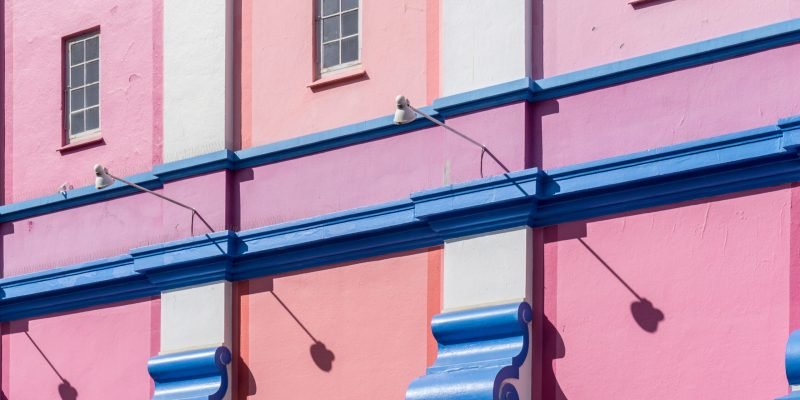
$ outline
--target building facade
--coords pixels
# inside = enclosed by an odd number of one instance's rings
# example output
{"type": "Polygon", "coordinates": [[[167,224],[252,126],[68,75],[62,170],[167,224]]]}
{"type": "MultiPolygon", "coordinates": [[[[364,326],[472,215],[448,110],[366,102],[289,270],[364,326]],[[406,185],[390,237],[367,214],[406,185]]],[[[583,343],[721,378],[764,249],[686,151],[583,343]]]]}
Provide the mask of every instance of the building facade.
{"type": "Polygon", "coordinates": [[[3,98],[0,315],[0,378],[3,399],[484,399],[756,399],[800,395],[800,376],[789,334],[800,325],[800,1],[578,0],[319,0],[297,1],[217,0],[8,0],[3,3],[3,98]],[[398,94],[419,111],[399,110],[417,119],[395,123],[398,94]],[[453,132],[424,117],[444,122],[453,132]]]}

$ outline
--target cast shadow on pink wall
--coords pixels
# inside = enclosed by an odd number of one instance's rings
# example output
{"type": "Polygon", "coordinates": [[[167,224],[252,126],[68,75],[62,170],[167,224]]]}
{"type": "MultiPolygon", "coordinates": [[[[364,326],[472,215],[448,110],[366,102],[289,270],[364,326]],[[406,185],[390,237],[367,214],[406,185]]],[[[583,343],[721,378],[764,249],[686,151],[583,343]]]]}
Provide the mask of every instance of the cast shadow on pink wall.
{"type": "Polygon", "coordinates": [[[316,366],[321,370],[325,372],[330,372],[333,367],[333,362],[335,359],[335,354],[321,341],[315,337],[275,292],[271,279],[263,285],[265,286],[257,292],[269,292],[275,299],[278,303],[298,325],[312,341],[312,343],[309,348],[309,352],[312,359],[316,366]]]}
{"type": "Polygon", "coordinates": [[[604,267],[638,300],[631,303],[630,308],[632,316],[641,329],[650,333],[655,333],[658,328],[658,324],[665,319],[664,313],[653,305],[651,301],[641,296],[620,276],[611,268],[609,264],[598,255],[581,237],[577,239],[604,267]]]}
{"type": "Polygon", "coordinates": [[[26,330],[25,329],[24,333],[49,366],[62,382],[58,386],[58,392],[61,400],[76,400],[78,397],[78,392],[61,374],[48,358],[43,351],[26,330]]]}

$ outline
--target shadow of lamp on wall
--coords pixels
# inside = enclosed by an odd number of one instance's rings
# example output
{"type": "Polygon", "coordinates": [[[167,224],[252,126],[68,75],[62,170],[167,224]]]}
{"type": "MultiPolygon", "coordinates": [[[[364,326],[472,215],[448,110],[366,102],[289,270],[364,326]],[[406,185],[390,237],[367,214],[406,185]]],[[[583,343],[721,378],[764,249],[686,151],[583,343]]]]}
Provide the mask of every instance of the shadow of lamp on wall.
{"type": "Polygon", "coordinates": [[[630,311],[635,321],[641,329],[652,334],[657,331],[659,323],[665,319],[664,313],[653,305],[651,301],[641,296],[624,280],[582,239],[576,239],[619,281],[637,300],[630,305],[630,311]]]}
{"type": "Polygon", "coordinates": [[[44,353],[38,345],[33,339],[28,332],[24,332],[24,333],[35,348],[53,371],[62,382],[59,384],[57,389],[61,400],[76,400],[78,397],[78,393],[76,389],[63,377],[44,353]]]}

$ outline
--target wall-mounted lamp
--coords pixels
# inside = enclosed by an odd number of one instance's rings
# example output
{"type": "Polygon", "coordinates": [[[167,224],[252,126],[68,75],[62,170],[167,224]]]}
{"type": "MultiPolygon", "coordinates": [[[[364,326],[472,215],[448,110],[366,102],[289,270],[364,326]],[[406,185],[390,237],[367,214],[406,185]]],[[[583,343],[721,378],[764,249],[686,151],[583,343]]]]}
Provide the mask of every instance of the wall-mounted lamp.
{"type": "Polygon", "coordinates": [[[466,135],[436,119],[424,112],[412,106],[406,97],[399,94],[396,98],[396,109],[393,122],[398,125],[406,124],[412,122],[416,119],[416,115],[418,114],[437,125],[446,129],[467,141],[480,148],[483,154],[488,154],[506,173],[510,173],[510,170],[484,145],[466,135]]]}
{"type": "Polygon", "coordinates": [[[118,181],[144,192],[148,193],[186,209],[192,211],[192,222],[191,231],[193,231],[194,216],[197,216],[209,230],[210,232],[214,232],[214,230],[208,222],[193,208],[175,200],[150,190],[134,183],[118,177],[111,174],[108,169],[97,163],[94,167],[94,171],[96,176],[95,183],[95,187],[99,190],[107,187],[118,181]]]}

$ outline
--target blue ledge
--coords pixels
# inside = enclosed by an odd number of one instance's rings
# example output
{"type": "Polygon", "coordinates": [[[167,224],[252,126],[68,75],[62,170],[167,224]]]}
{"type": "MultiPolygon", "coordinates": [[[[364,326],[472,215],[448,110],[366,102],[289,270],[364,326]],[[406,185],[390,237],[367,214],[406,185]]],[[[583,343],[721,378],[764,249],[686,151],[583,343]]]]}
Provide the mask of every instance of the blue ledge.
{"type": "Polygon", "coordinates": [[[532,317],[531,307],[525,302],[500,305],[440,314],[432,319],[432,332],[438,343],[438,353],[436,361],[427,371],[426,375],[416,379],[411,383],[406,394],[406,400],[497,400],[516,400],[521,399],[516,389],[509,380],[519,378],[519,370],[528,354],[529,336],[528,325],[532,317]]]}
{"type": "Polygon", "coordinates": [[[148,363],[148,371],[155,383],[155,388],[153,400],[219,400],[223,398],[229,385],[228,379],[227,366],[231,361],[231,353],[225,346],[212,348],[157,356],[150,359],[148,363]]]}
{"type": "MultiPolygon", "coordinates": [[[[791,20],[595,67],[539,80],[524,78],[476,90],[436,99],[430,107],[422,107],[423,111],[443,120],[458,115],[523,101],[538,101],[562,97],[683,69],[716,62],[800,42],[800,18],[791,20]]],[[[126,178],[149,188],[156,189],[171,181],[222,170],[236,170],[263,165],[384,138],[433,126],[430,122],[421,118],[407,125],[393,125],[392,115],[378,118],[275,143],[237,151],[223,150],[187,159],[155,166],[152,171],[126,178]]],[[[53,195],[12,204],[0,206],[0,222],[7,222],[137,193],[134,189],[118,185],[99,191],[89,186],[69,191],[66,196],[53,195]]],[[[794,143],[800,143],[800,133],[795,132],[794,143]]]]}
{"type": "Polygon", "coordinates": [[[0,280],[0,320],[8,320],[158,294],[161,290],[221,280],[240,280],[356,260],[442,244],[447,239],[491,232],[515,226],[543,226],[643,209],[649,207],[800,181],[800,158],[796,142],[800,118],[781,119],[778,124],[716,137],[553,170],[530,169],[415,193],[407,199],[239,232],[225,231],[132,250],[126,255],[0,280]]]}

